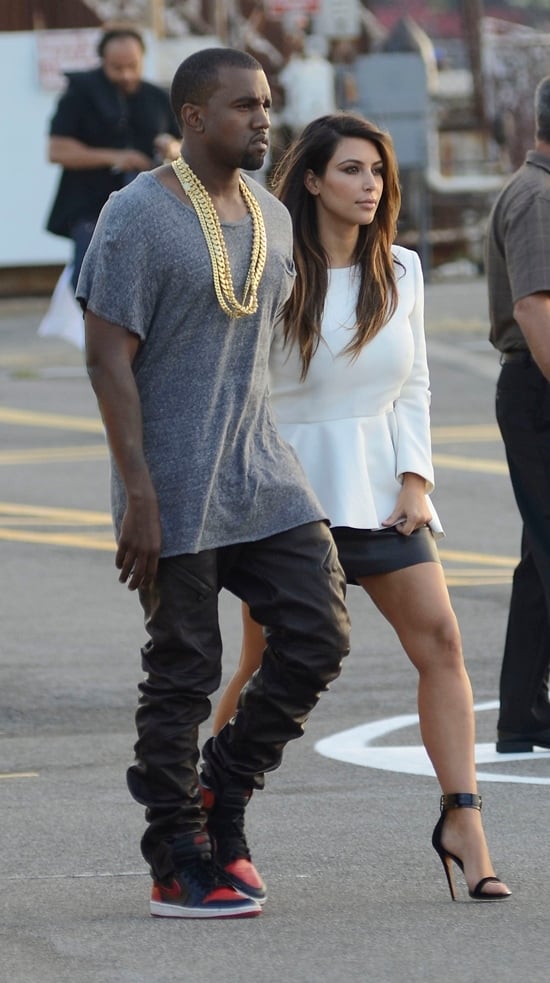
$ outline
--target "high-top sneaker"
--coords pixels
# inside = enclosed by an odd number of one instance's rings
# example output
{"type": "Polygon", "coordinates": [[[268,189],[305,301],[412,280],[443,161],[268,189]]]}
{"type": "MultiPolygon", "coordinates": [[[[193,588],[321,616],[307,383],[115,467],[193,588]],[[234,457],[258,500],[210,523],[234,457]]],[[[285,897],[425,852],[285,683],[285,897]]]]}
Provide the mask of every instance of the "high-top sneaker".
{"type": "Polygon", "coordinates": [[[209,778],[203,774],[200,779],[200,788],[204,807],[207,813],[207,826],[214,850],[214,858],[227,883],[243,894],[263,905],[267,898],[266,886],[252,862],[244,831],[244,815],[246,806],[251,796],[252,792],[237,786],[226,786],[218,792],[208,785],[209,778]]]}
{"type": "Polygon", "coordinates": [[[154,881],[151,894],[150,911],[153,916],[177,918],[223,918],[252,917],[261,914],[260,905],[249,896],[237,890],[223,878],[217,866],[213,863],[210,843],[205,835],[181,837],[173,843],[173,853],[176,872],[168,883],[154,881]]]}

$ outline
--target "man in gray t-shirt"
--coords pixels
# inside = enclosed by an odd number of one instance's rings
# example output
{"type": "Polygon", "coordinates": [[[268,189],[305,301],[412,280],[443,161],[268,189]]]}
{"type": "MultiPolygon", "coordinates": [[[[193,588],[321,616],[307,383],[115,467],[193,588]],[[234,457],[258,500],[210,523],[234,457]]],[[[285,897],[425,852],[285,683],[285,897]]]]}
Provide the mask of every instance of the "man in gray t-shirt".
{"type": "Polygon", "coordinates": [[[277,433],[268,399],[267,368],[273,325],[290,293],[294,277],[290,217],[285,208],[254,180],[240,174],[260,168],[267,149],[269,86],[259,63],[243,52],[220,48],[200,51],[181,64],[172,83],[172,105],[182,127],[184,159],[141,176],[109,200],[102,213],[82,269],[77,294],[86,312],[87,365],[104,421],[112,457],[112,500],[120,581],[139,593],[149,639],[141,651],[146,678],[141,682],[134,764],[128,770],[129,791],[145,807],[148,825],[141,844],[153,878],[151,913],[168,917],[231,917],[259,914],[267,889],[251,861],[244,833],[244,809],[253,789],[263,788],[265,772],[278,767],[286,741],[298,737],[321,692],[338,674],[350,642],[344,579],[323,512],[293,452],[277,433]],[[210,715],[209,697],[221,681],[221,647],[217,604],[223,586],[245,601],[267,635],[262,667],[244,690],[235,719],[203,747],[202,792],[198,784],[198,726],[210,715]]]}
{"type": "Polygon", "coordinates": [[[502,370],[497,383],[496,413],[505,446],[513,489],[523,522],[521,559],[514,574],[500,684],[500,707],[496,750],[503,753],[532,751],[534,745],[550,747],[550,707],[548,697],[548,681],[550,666],[550,420],[550,75],[539,83],[534,100],[537,130],[535,149],[528,152],[525,161],[500,194],[490,216],[487,245],[487,269],[492,343],[501,353],[502,370]]]}
{"type": "MultiPolygon", "coordinates": [[[[262,208],[269,248],[258,292],[258,309],[255,315],[232,320],[223,312],[213,292],[210,260],[205,238],[193,207],[182,201],[151,172],[138,176],[125,192],[113,195],[102,215],[79,284],[79,293],[93,313],[126,328],[139,342],[132,366],[142,412],[144,452],[159,503],[162,529],[161,556],[191,553],[264,537],[325,516],[308,485],[293,450],[278,436],[267,396],[266,371],[273,321],[293,286],[291,223],[287,210],[258,184],[246,179],[262,208]]],[[[221,223],[236,285],[244,284],[250,259],[251,222],[248,214],[241,220],[221,223]]],[[[115,460],[112,476],[114,522],[118,539],[126,508],[126,489],[115,460]]]]}

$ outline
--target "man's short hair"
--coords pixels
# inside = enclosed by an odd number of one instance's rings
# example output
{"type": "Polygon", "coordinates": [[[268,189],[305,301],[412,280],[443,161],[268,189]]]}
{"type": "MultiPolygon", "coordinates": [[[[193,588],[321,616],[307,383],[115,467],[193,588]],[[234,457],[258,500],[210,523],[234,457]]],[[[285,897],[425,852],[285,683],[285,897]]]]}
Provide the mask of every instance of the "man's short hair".
{"type": "Polygon", "coordinates": [[[550,143],[550,75],[543,78],[538,84],[535,93],[535,107],[536,135],[537,139],[550,143]]]}
{"type": "Polygon", "coordinates": [[[142,52],[145,52],[145,42],[139,30],[131,25],[126,26],[120,25],[115,25],[105,29],[97,45],[97,53],[101,59],[104,57],[106,47],[111,41],[129,38],[137,41],[141,48],[142,52]]]}
{"type": "Polygon", "coordinates": [[[219,70],[226,67],[263,71],[262,65],[251,55],[238,49],[220,47],[199,50],[183,61],[177,69],[172,82],[170,95],[173,112],[179,122],[182,105],[188,103],[204,105],[217,89],[219,70]]]}

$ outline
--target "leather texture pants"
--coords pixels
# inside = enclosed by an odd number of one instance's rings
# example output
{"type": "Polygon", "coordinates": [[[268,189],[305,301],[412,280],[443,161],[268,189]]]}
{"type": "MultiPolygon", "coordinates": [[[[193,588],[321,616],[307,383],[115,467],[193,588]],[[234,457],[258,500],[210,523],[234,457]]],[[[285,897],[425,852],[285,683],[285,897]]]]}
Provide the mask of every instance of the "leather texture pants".
{"type": "Polygon", "coordinates": [[[301,735],[305,723],[320,695],[340,673],[342,659],[349,650],[349,621],[345,604],[345,579],[330,532],[323,522],[312,522],[259,541],[161,559],[154,587],[140,593],[149,640],[142,650],[142,663],[146,676],[138,686],[141,694],[136,719],[138,736],[134,763],[128,770],[128,786],[133,797],[146,807],[147,830],[142,840],[142,852],[156,877],[163,878],[171,874],[171,841],[204,831],[205,819],[198,788],[199,726],[210,716],[210,696],[220,685],[222,644],[218,618],[218,594],[224,587],[247,603],[254,619],[266,627],[266,647],[261,666],[242,692],[236,717],[204,748],[204,761],[220,788],[228,784],[250,790],[264,787],[264,774],[279,767],[286,742],[301,735]]]}
{"type": "Polygon", "coordinates": [[[499,730],[523,733],[550,726],[550,707],[548,701],[548,676],[550,664],[550,386],[530,356],[503,364],[497,385],[496,416],[504,442],[513,490],[523,523],[521,559],[514,573],[504,653],[501,670],[499,730]]]}

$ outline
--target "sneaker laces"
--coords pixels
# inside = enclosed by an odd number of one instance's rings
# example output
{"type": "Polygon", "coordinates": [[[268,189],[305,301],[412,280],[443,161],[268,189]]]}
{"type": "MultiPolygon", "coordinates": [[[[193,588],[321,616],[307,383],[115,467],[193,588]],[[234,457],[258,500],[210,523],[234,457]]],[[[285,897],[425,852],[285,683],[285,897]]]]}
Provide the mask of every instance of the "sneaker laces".
{"type": "Polygon", "coordinates": [[[208,893],[222,885],[222,880],[216,866],[210,858],[198,854],[197,856],[186,859],[177,863],[176,872],[176,880],[180,874],[187,883],[199,888],[201,892],[208,893]]]}
{"type": "Polygon", "coordinates": [[[244,831],[244,816],[246,804],[249,796],[244,792],[235,792],[225,789],[221,798],[216,797],[213,809],[209,812],[208,825],[216,843],[216,860],[223,867],[237,859],[245,859],[250,861],[251,857],[244,831]]]}
{"type": "Polygon", "coordinates": [[[211,890],[220,885],[220,879],[218,875],[217,868],[213,861],[210,843],[205,837],[202,841],[197,836],[193,841],[192,848],[188,840],[175,841],[172,848],[172,853],[176,874],[180,872],[184,875],[186,880],[191,881],[200,888],[211,890]]]}

